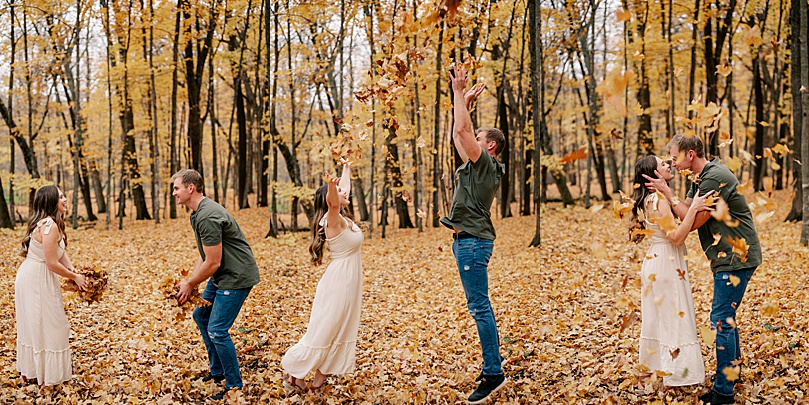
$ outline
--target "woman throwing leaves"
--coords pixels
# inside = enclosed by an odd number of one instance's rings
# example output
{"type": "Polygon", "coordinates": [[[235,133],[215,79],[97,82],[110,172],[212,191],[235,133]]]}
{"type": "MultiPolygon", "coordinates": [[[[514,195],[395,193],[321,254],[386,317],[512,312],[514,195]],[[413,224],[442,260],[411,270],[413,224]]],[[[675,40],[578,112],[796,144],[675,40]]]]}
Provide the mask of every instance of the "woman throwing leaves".
{"type": "Polygon", "coordinates": [[[33,203],[33,210],[27,223],[26,234],[22,242],[22,254],[25,258],[18,270],[15,285],[15,299],[17,338],[17,369],[22,383],[53,385],[69,380],[72,374],[69,340],[70,327],[64,309],[59,276],[73,280],[81,291],[87,283],[83,274],[76,273],[65,249],[67,242],[63,217],[67,210],[67,198],[55,185],[43,186],[36,191],[33,203]]]}
{"type": "Polygon", "coordinates": [[[312,383],[308,388],[310,393],[319,393],[327,376],[335,374],[345,374],[354,371],[356,344],[362,299],[362,274],[361,247],[364,237],[361,230],[345,209],[349,205],[350,187],[350,164],[345,164],[340,179],[325,174],[327,183],[316,190],[314,201],[314,214],[312,222],[312,240],[309,250],[314,264],[318,265],[322,263],[324,245],[327,241],[332,254],[332,259],[317,287],[307,331],[300,341],[289,349],[281,361],[286,374],[283,384],[290,390],[306,390],[305,376],[311,371],[316,371],[312,383]]]}
{"type": "Polygon", "coordinates": [[[635,166],[635,189],[633,197],[634,203],[630,238],[636,243],[640,242],[646,234],[651,236],[651,244],[641,268],[641,316],[642,322],[639,353],[639,361],[642,369],[638,379],[638,388],[643,391],[644,385],[654,371],[663,376],[664,386],[683,386],[703,383],[705,376],[704,366],[696,330],[695,312],[688,272],[684,242],[692,226],[697,213],[711,209],[705,202],[711,192],[695,197],[681,224],[676,226],[669,202],[643,185],[646,181],[643,175],[654,176],[656,170],[667,181],[675,177],[668,163],[651,154],[639,160],[635,166]]]}

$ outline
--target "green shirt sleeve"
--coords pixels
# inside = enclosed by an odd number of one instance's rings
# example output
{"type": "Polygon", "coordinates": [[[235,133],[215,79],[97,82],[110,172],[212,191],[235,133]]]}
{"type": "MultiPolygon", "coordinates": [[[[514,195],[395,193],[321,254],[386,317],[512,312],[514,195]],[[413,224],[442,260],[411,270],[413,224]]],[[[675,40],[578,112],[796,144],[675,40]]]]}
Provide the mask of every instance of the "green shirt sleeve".
{"type": "Polygon", "coordinates": [[[496,170],[496,165],[492,157],[481,147],[481,154],[477,161],[473,162],[472,167],[475,174],[475,179],[478,181],[485,179],[489,176],[494,175],[496,170]]]}
{"type": "Polygon", "coordinates": [[[201,243],[205,246],[214,246],[222,243],[222,231],[223,219],[214,216],[210,216],[202,219],[197,225],[197,230],[198,230],[201,243]]]}

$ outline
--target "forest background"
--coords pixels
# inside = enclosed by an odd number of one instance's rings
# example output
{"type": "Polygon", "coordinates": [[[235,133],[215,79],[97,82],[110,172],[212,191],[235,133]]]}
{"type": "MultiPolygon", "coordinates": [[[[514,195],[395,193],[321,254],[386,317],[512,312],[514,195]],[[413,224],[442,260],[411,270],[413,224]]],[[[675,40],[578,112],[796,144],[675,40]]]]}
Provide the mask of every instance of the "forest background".
{"type": "Polygon", "coordinates": [[[234,403],[303,403],[314,399],[283,391],[279,358],[303,333],[322,267],[310,266],[306,249],[312,196],[326,170],[337,175],[344,160],[352,161],[352,212],[370,227],[363,249],[365,289],[356,373],[330,379],[324,400],[340,403],[458,402],[474,389],[472,374],[478,373],[473,322],[466,310],[449,243],[449,232],[437,220],[449,212],[455,168],[461,163],[451,140],[453,109],[448,70],[460,63],[488,88],[472,108],[473,125],[501,127],[509,142],[500,159],[507,167],[493,210],[500,250],[493,260],[493,293],[505,300],[498,310],[502,325],[514,324],[504,336],[516,383],[500,395],[511,403],[532,399],[538,363],[528,320],[538,307],[527,283],[535,271],[539,236],[539,149],[534,147],[539,120],[535,116],[539,98],[540,6],[535,1],[359,1],[187,0],[78,1],[0,0],[0,118],[0,241],[6,254],[0,262],[0,328],[6,331],[0,351],[0,399],[25,403],[183,403],[202,402],[218,388],[198,380],[206,368],[200,337],[188,313],[171,299],[173,282],[192,265],[197,255],[186,209],[171,199],[169,177],[180,168],[192,167],[204,175],[207,196],[223,204],[237,218],[253,248],[262,275],[233,330],[246,387],[227,401],[234,403]],[[76,268],[107,271],[109,282],[101,302],[86,304],[73,294],[66,294],[75,379],[55,387],[20,386],[15,367],[14,278],[22,258],[15,254],[34,189],[55,182],[69,198],[68,246],[76,268]]]}
{"type": "Polygon", "coordinates": [[[120,230],[127,214],[137,220],[177,218],[177,209],[168,180],[179,168],[192,167],[204,175],[208,196],[230,208],[269,207],[268,236],[309,226],[299,215],[311,213],[311,197],[325,170],[333,172],[346,160],[354,161],[352,213],[385,236],[389,223],[401,228],[438,227],[438,218],[447,213],[452,194],[452,174],[461,161],[451,144],[452,99],[446,72],[457,62],[470,66],[473,80],[488,83],[488,90],[472,113],[475,126],[500,126],[510,141],[501,158],[507,169],[496,210],[501,218],[532,214],[536,209],[532,162],[536,161],[531,116],[531,55],[528,2],[444,2],[398,1],[282,2],[262,1],[163,2],[145,1],[5,2],[0,19],[9,29],[0,40],[0,72],[6,78],[0,108],[10,142],[0,152],[2,191],[0,198],[0,226],[8,227],[25,217],[32,190],[49,181],[61,186],[72,200],[72,227],[106,213],[106,228],[114,217],[120,230]]]}

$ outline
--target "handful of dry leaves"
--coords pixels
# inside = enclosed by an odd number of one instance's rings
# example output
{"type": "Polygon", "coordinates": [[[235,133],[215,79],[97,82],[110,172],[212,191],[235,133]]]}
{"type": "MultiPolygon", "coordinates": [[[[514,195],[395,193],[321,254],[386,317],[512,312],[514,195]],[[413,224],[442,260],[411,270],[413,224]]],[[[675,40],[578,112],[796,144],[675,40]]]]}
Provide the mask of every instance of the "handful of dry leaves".
{"type": "Polygon", "coordinates": [[[90,303],[99,302],[107,285],[107,272],[95,265],[91,266],[84,266],[77,270],[76,272],[83,275],[87,281],[84,290],[80,291],[73,280],[68,281],[66,285],[62,289],[75,292],[84,301],[90,303]]]}
{"type": "Polygon", "coordinates": [[[181,304],[177,300],[175,295],[179,292],[175,285],[189,274],[188,270],[182,270],[180,279],[171,276],[167,276],[161,285],[160,289],[165,299],[170,300],[177,304],[177,306],[185,308],[192,308],[198,306],[207,306],[212,304],[201,297],[201,294],[197,288],[192,289],[191,293],[188,300],[181,304]],[[190,303],[192,305],[186,305],[190,303]]]}

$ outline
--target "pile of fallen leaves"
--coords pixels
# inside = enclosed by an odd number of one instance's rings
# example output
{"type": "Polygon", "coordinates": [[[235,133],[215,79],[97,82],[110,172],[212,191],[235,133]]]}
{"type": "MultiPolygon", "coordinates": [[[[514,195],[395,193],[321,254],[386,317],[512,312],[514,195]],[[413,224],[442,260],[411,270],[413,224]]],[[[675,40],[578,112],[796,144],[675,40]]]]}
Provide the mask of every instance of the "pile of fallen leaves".
{"type": "Polygon", "coordinates": [[[101,301],[103,294],[107,286],[108,278],[107,272],[96,265],[80,267],[76,272],[83,275],[86,280],[86,284],[84,290],[79,290],[74,280],[68,280],[65,287],[63,289],[67,291],[74,291],[80,300],[90,303],[101,301]]]}
{"type": "MultiPolygon", "coordinates": [[[[232,211],[250,243],[259,267],[261,280],[251,291],[231,331],[241,366],[244,389],[233,394],[225,403],[274,404],[326,403],[351,404],[463,403],[476,386],[474,380],[481,370],[481,356],[474,321],[469,314],[451,248],[451,232],[444,227],[400,230],[389,226],[384,240],[378,228],[363,244],[363,302],[354,373],[329,378],[321,401],[311,395],[287,392],[282,385],[281,357],[305,334],[316,289],[331,255],[326,251],[323,266],[311,266],[308,252],[309,236],[307,232],[281,234],[278,239],[265,239],[268,214],[266,207],[232,211]]],[[[71,347],[74,379],[53,387],[19,386],[15,364],[14,278],[21,259],[7,254],[0,262],[0,330],[0,383],[0,403],[142,403],[177,404],[204,403],[208,396],[219,393],[221,386],[198,379],[208,373],[208,361],[201,335],[191,316],[194,303],[178,306],[174,297],[181,270],[191,268],[199,255],[186,212],[180,212],[179,219],[161,221],[160,225],[127,217],[123,231],[96,229],[68,230],[71,243],[68,249],[73,262],[92,263],[107,271],[110,281],[101,301],[89,307],[76,300],[64,300],[71,329],[71,347]]],[[[543,310],[551,287],[572,293],[571,287],[545,279],[546,266],[539,267],[540,250],[528,247],[537,217],[518,217],[495,221],[497,236],[489,274],[490,292],[502,342],[502,352],[509,362],[504,369],[512,382],[496,394],[497,403],[542,403],[554,383],[544,375],[558,357],[545,343],[557,323],[569,320],[543,310]]],[[[19,243],[19,235],[12,233],[0,237],[0,246],[11,252],[19,243]]],[[[559,299],[557,305],[570,305],[559,299]]],[[[565,355],[571,363],[575,356],[565,355]]]]}

